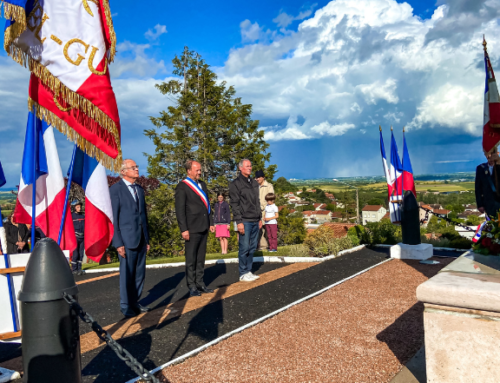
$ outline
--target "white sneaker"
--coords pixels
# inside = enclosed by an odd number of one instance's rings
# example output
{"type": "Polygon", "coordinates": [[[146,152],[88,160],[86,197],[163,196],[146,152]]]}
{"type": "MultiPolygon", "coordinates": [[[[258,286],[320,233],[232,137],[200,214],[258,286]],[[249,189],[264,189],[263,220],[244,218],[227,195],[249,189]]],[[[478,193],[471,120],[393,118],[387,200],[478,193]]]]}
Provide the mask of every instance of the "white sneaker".
{"type": "Polygon", "coordinates": [[[250,272],[249,273],[253,279],[254,280],[256,280],[260,278],[260,277],[250,272]]]}
{"type": "Polygon", "coordinates": [[[251,282],[255,280],[252,276],[251,273],[247,273],[245,274],[240,277],[240,281],[245,282],[251,282]]]}

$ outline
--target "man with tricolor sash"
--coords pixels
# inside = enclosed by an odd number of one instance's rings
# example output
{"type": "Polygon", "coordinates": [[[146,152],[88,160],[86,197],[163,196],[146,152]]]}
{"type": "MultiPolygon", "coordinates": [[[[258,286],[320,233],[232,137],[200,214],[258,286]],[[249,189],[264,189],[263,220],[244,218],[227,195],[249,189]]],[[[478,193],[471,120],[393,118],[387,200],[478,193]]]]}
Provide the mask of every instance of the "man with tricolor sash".
{"type": "Polygon", "coordinates": [[[192,160],[188,160],[185,164],[185,168],[188,176],[178,184],[175,190],[175,203],[176,215],[182,237],[185,241],[186,273],[186,280],[191,296],[199,296],[203,293],[213,293],[213,289],[207,288],[203,280],[208,235],[208,231],[214,232],[215,231],[206,184],[200,180],[201,174],[201,164],[192,160]]]}

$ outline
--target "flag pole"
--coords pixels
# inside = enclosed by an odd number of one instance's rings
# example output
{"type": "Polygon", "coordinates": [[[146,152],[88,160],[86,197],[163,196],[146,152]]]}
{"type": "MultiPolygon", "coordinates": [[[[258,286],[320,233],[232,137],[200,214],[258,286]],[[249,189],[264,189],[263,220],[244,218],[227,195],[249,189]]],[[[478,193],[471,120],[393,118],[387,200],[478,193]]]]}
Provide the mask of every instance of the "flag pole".
{"type": "MultiPolygon", "coordinates": [[[[395,189],[396,201],[398,201],[398,196],[399,198],[398,191],[397,172],[396,166],[395,168],[394,166],[395,176],[395,189]]],[[[395,210],[397,222],[401,222],[401,218],[399,212],[399,203],[397,202],[396,203],[395,208],[396,206],[397,210],[395,210]]],[[[391,159],[392,157],[392,150],[393,128],[391,125],[391,159]]]]}
{"type": "Polygon", "coordinates": [[[38,149],[38,140],[36,114],[34,113],[33,123],[34,145],[34,153],[32,181],[32,216],[31,239],[31,251],[32,253],[35,245],[35,238],[36,216],[36,180],[39,150],[38,149]]]}
{"type": "Polygon", "coordinates": [[[402,167],[402,200],[401,205],[403,208],[404,196],[405,192],[404,187],[404,156],[405,138],[405,127],[403,127],[403,150],[402,167]]]}
{"type": "Polygon", "coordinates": [[[73,174],[74,164],[77,147],[77,145],[75,144],[73,152],[69,171],[68,180],[65,199],[62,218],[61,217],[61,222],[58,239],[58,244],[59,246],[61,241],[64,225],[65,225],[65,221],[69,196],[70,192],[73,174]]]}

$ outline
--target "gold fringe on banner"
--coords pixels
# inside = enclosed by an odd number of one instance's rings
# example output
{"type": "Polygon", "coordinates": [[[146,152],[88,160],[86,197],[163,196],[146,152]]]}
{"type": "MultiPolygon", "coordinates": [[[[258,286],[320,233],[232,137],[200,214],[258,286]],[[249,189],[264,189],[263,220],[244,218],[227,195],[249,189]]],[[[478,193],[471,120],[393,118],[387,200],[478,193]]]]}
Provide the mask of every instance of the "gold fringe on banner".
{"type": "Polygon", "coordinates": [[[111,45],[109,55],[109,62],[113,62],[116,52],[116,35],[114,29],[109,2],[108,0],[103,0],[102,2],[106,19],[106,21],[110,37],[111,43],[111,45]]]}
{"type": "Polygon", "coordinates": [[[0,8],[3,6],[5,18],[16,22],[10,26],[5,30],[4,35],[4,48],[8,53],[8,48],[13,42],[17,38],[23,33],[26,28],[26,19],[25,8],[5,2],[0,0],[0,8]]]}
{"type": "Polygon", "coordinates": [[[75,143],[78,147],[88,155],[94,158],[106,168],[118,173],[119,173],[122,161],[121,147],[117,145],[118,153],[117,158],[114,159],[99,149],[93,144],[89,142],[68,125],[68,124],[56,115],[40,105],[29,97],[28,99],[28,106],[29,110],[35,113],[36,117],[47,122],[49,124],[67,137],[71,141],[75,143]]]}

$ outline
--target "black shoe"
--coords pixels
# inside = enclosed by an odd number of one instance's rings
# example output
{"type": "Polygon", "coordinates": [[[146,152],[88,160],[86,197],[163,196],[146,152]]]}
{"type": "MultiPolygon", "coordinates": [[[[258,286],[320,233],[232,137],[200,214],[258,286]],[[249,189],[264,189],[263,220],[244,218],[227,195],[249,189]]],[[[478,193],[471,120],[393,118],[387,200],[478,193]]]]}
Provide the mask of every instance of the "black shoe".
{"type": "Polygon", "coordinates": [[[189,291],[191,297],[197,296],[201,296],[201,293],[197,290],[199,289],[194,288],[190,288],[189,291]]]}
{"type": "Polygon", "coordinates": [[[79,273],[79,275],[85,275],[86,273],[86,271],[84,270],[80,270],[79,273]]]}
{"type": "Polygon", "coordinates": [[[130,318],[135,317],[139,314],[129,309],[128,310],[124,312],[122,310],[122,314],[123,314],[125,318],[130,318]]]}
{"type": "Polygon", "coordinates": [[[135,310],[138,313],[143,313],[151,311],[151,308],[143,306],[138,304],[135,310]]]}
{"type": "Polygon", "coordinates": [[[72,273],[74,275],[80,275],[78,270],[73,270],[72,273]]]}
{"type": "Polygon", "coordinates": [[[201,286],[197,286],[198,291],[202,292],[203,293],[212,293],[215,291],[212,289],[208,288],[205,286],[199,287],[201,286]]]}

